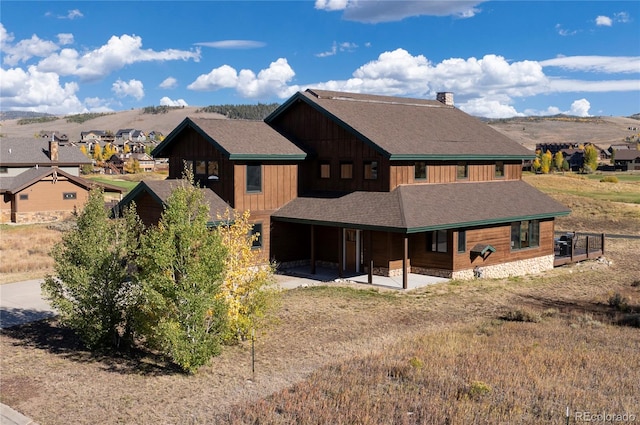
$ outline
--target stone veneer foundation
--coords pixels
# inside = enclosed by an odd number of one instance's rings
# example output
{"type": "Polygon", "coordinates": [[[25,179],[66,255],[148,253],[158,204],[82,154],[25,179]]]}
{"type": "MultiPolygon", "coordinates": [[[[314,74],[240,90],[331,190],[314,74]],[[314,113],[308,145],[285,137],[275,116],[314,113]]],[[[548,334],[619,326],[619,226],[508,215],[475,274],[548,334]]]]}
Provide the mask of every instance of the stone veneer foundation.
{"type": "Polygon", "coordinates": [[[72,211],[42,211],[40,212],[24,212],[16,213],[14,222],[18,224],[35,223],[43,223],[61,221],[69,218],[75,213],[72,211]]]}
{"type": "MultiPolygon", "coordinates": [[[[554,267],[554,254],[538,257],[499,264],[457,271],[454,272],[447,270],[417,267],[411,267],[410,271],[411,273],[428,275],[460,280],[470,280],[476,278],[503,278],[513,276],[521,276],[529,274],[534,274],[553,269],[554,267]]],[[[390,275],[401,275],[402,269],[392,270],[390,275]]]]}

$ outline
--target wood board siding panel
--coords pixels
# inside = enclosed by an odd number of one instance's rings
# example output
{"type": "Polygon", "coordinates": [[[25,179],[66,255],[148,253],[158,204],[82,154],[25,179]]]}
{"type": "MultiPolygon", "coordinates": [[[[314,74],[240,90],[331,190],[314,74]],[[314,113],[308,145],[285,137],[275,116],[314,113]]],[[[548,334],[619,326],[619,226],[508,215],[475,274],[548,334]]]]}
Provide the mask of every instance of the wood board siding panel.
{"type": "Polygon", "coordinates": [[[22,213],[44,211],[75,211],[80,212],[88,200],[89,194],[88,190],[62,177],[58,177],[57,181],[54,184],[51,176],[38,182],[37,182],[14,195],[14,213],[22,213]],[[63,193],[76,193],[76,199],[63,199],[63,193]],[[28,199],[24,200],[20,200],[20,195],[28,195],[28,199]]]}

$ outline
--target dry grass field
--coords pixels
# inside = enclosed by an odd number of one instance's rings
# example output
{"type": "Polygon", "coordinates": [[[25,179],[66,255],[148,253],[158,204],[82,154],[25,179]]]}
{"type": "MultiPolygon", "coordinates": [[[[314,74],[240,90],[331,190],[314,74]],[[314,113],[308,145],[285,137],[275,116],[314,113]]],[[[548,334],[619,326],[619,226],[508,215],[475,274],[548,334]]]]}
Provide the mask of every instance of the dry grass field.
{"type": "MultiPolygon", "coordinates": [[[[546,274],[518,278],[444,283],[406,292],[335,283],[283,292],[273,323],[259,332],[255,345],[255,375],[251,369],[251,343],[229,347],[194,376],[180,375],[151,354],[134,352],[115,356],[93,354],[84,350],[74,335],[51,320],[6,330],[0,336],[0,401],[44,424],[84,424],[107,423],[146,424],[293,424],[467,423],[518,424],[563,423],[565,411],[619,414],[634,414],[640,421],[640,368],[640,264],[637,259],[640,239],[607,239],[606,262],[592,261],[556,269],[546,274]]],[[[603,213],[599,202],[579,197],[586,215],[559,223],[561,230],[570,230],[579,225],[593,232],[628,233],[640,230],[640,215],[627,214],[631,204],[613,202],[603,213]],[[607,222],[612,209],[622,225],[607,222]]],[[[555,178],[544,178],[532,184],[552,186],[555,178]]]]}

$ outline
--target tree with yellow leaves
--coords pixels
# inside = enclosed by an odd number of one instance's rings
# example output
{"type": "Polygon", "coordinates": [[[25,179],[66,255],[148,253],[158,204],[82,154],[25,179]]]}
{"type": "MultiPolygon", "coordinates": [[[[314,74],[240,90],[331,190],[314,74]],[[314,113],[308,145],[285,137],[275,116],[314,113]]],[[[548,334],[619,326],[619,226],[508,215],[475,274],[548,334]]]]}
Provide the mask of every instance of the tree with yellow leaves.
{"type": "Polygon", "coordinates": [[[263,259],[262,250],[254,248],[254,243],[260,236],[257,232],[253,232],[253,226],[250,222],[250,212],[246,211],[242,213],[227,211],[223,216],[218,218],[223,224],[217,227],[217,231],[227,251],[225,261],[223,279],[219,296],[224,298],[227,306],[228,333],[224,338],[225,342],[230,343],[246,340],[254,329],[267,317],[268,310],[275,300],[276,290],[273,277],[274,266],[263,259]]]}
{"type": "Polygon", "coordinates": [[[551,152],[548,150],[543,154],[542,154],[540,159],[541,167],[540,169],[543,174],[548,174],[551,168],[552,162],[552,156],[551,152]]]}

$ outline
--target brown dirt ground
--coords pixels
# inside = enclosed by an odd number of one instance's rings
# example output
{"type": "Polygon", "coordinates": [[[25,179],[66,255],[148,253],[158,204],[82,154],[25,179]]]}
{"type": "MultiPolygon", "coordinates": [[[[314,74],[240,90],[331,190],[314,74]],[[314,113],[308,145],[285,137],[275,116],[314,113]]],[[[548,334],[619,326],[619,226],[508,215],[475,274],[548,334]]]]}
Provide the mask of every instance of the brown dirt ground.
{"type": "Polygon", "coordinates": [[[509,279],[439,284],[411,292],[373,291],[362,285],[355,290],[332,284],[326,287],[297,289],[285,292],[274,322],[259,334],[256,343],[255,377],[251,371],[251,347],[249,343],[228,348],[194,376],[185,376],[174,371],[152,356],[133,353],[118,358],[96,355],[83,351],[73,334],[46,321],[3,332],[0,337],[2,401],[42,424],[84,423],[202,423],[237,404],[249,402],[289,387],[323,366],[354,357],[379,352],[403,339],[455,327],[484,318],[494,318],[517,305],[541,308],[555,308],[562,312],[587,312],[597,317],[605,317],[609,314],[605,304],[612,293],[619,292],[629,296],[633,303],[640,305],[638,287],[631,285],[634,279],[640,281],[640,266],[635,255],[640,251],[640,240],[611,240],[607,257],[613,263],[590,262],[557,269],[545,275],[509,279]]]}

